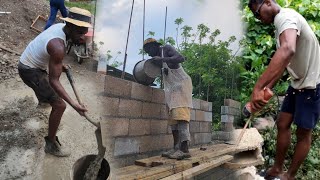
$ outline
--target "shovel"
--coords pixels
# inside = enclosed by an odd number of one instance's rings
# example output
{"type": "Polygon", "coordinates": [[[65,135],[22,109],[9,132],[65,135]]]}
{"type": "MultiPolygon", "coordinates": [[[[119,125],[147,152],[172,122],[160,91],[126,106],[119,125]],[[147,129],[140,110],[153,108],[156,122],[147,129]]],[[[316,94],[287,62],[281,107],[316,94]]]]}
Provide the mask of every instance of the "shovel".
{"type": "MultiPolygon", "coordinates": [[[[84,180],[96,180],[101,166],[101,163],[104,158],[105,153],[106,149],[107,148],[102,145],[102,139],[100,123],[98,121],[98,123],[94,121],[88,116],[86,112],[85,111],[84,116],[91,124],[92,124],[98,128],[95,131],[95,135],[97,140],[98,148],[98,154],[95,159],[91,162],[84,176],[84,180]]],[[[81,104],[82,106],[82,102],[79,95],[75,85],[71,72],[70,66],[68,66],[68,68],[66,70],[66,74],[69,81],[71,85],[77,99],[80,105],[81,104]]]]}

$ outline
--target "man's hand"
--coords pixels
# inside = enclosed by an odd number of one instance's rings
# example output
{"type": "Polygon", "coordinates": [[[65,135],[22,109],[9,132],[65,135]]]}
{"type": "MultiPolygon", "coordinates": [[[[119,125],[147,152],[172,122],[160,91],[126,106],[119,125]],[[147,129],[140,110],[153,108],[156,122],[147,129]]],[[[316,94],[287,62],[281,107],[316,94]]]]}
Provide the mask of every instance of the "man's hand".
{"type": "Polygon", "coordinates": [[[63,72],[67,72],[68,69],[71,69],[71,67],[68,63],[67,65],[65,64],[62,65],[62,70],[63,72]]]}
{"type": "Polygon", "coordinates": [[[154,56],[151,60],[151,62],[157,65],[162,65],[163,61],[163,58],[162,58],[158,56],[154,56]]]}
{"type": "Polygon", "coordinates": [[[261,90],[254,90],[251,95],[251,102],[250,100],[252,111],[251,113],[256,112],[262,109],[268,102],[268,101],[264,99],[265,95],[265,91],[263,89],[261,90]]]}
{"type": "Polygon", "coordinates": [[[77,103],[74,105],[73,104],[73,108],[82,116],[83,116],[86,114],[84,113],[88,111],[84,106],[77,103]]]}

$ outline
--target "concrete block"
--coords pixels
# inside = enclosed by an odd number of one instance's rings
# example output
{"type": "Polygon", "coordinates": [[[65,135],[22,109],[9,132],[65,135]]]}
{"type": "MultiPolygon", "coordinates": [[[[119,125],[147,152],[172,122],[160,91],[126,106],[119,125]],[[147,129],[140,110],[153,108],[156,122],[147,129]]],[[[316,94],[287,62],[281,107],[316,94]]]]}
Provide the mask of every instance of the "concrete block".
{"type": "Polygon", "coordinates": [[[161,105],[160,114],[160,118],[166,120],[169,118],[169,110],[167,106],[165,105],[161,105]]]}
{"type": "Polygon", "coordinates": [[[192,133],[196,133],[200,132],[200,122],[199,121],[195,121],[191,120],[190,123],[190,132],[192,133]]]}
{"type": "Polygon", "coordinates": [[[190,119],[192,120],[196,120],[196,110],[192,109],[191,110],[191,114],[189,115],[191,115],[190,119]]]}
{"type": "Polygon", "coordinates": [[[194,140],[196,145],[199,144],[205,144],[211,142],[211,135],[212,137],[211,133],[195,133],[194,136],[194,140]]]}
{"type": "Polygon", "coordinates": [[[131,96],[132,99],[136,99],[144,101],[149,101],[149,103],[152,99],[152,95],[153,97],[152,91],[153,91],[151,87],[143,85],[136,83],[132,83],[131,96]]]}
{"type": "Polygon", "coordinates": [[[152,88],[152,102],[156,103],[165,104],[165,95],[164,90],[155,88],[152,88]]]}
{"type": "Polygon", "coordinates": [[[205,112],[200,110],[196,110],[196,120],[199,121],[205,121],[205,112]]]}
{"type": "Polygon", "coordinates": [[[228,122],[233,123],[235,118],[235,116],[231,115],[221,115],[221,122],[225,122],[223,123],[228,122]]]}
{"type": "Polygon", "coordinates": [[[212,131],[212,127],[211,122],[199,122],[200,124],[200,132],[206,132],[207,133],[212,131]]]}
{"type": "Polygon", "coordinates": [[[226,141],[230,141],[231,139],[231,134],[232,132],[216,131],[217,132],[212,132],[212,139],[215,140],[226,141]]]}
{"type": "Polygon", "coordinates": [[[103,111],[101,111],[102,115],[113,116],[118,116],[119,106],[120,99],[119,98],[107,97],[102,97],[102,106],[106,106],[105,107],[103,111]]]}
{"type": "Polygon", "coordinates": [[[231,107],[240,109],[241,107],[241,103],[237,101],[230,99],[224,99],[224,106],[230,106],[231,107]]]}
{"type": "Polygon", "coordinates": [[[229,106],[221,106],[221,115],[231,115],[240,116],[240,109],[231,107],[229,106]]]}
{"type": "Polygon", "coordinates": [[[212,122],[212,112],[205,112],[205,121],[212,122]]]}
{"type": "Polygon", "coordinates": [[[201,105],[200,101],[202,100],[193,98],[192,101],[193,105],[193,109],[200,109],[201,107],[201,106],[200,103],[201,105]]]}
{"type": "Polygon", "coordinates": [[[221,128],[223,131],[230,132],[234,130],[234,126],[232,122],[228,122],[224,123],[221,123],[221,128]]]}
{"type": "Polygon", "coordinates": [[[141,117],[142,109],[142,103],[141,101],[131,100],[124,99],[120,99],[119,111],[119,115],[123,117],[132,117],[137,118],[141,117]]]}
{"type": "Polygon", "coordinates": [[[106,119],[100,121],[103,134],[102,135],[103,139],[106,139],[111,137],[124,136],[128,135],[129,123],[129,119],[123,118],[114,118],[106,117],[106,119]]]}
{"type": "Polygon", "coordinates": [[[212,111],[212,102],[208,102],[209,106],[208,104],[209,110],[211,113],[212,111]]]}
{"type": "Polygon", "coordinates": [[[151,124],[150,129],[151,127],[151,132],[149,132],[153,135],[160,134],[166,134],[168,129],[168,121],[166,120],[151,120],[151,124]]]}
{"type": "Polygon", "coordinates": [[[207,101],[201,100],[200,103],[200,109],[204,111],[209,111],[209,102],[207,101]]]}
{"type": "Polygon", "coordinates": [[[130,97],[131,95],[132,82],[118,78],[107,75],[106,76],[105,81],[105,85],[104,90],[106,94],[111,96],[126,97],[130,97]]]}
{"type": "Polygon", "coordinates": [[[136,138],[116,138],[115,143],[114,156],[117,156],[126,155],[139,153],[140,145],[140,141],[136,138]]]}
{"type": "Polygon", "coordinates": [[[153,150],[162,150],[169,149],[173,147],[173,139],[172,135],[162,134],[160,135],[152,136],[152,140],[151,144],[153,145],[153,150]]]}
{"type": "Polygon", "coordinates": [[[189,141],[190,146],[194,146],[195,144],[195,137],[194,139],[195,133],[190,133],[190,140],[191,138],[190,143],[189,141]]]}
{"type": "Polygon", "coordinates": [[[142,109],[142,117],[145,118],[152,118],[161,119],[161,115],[160,114],[162,105],[160,104],[151,103],[143,102],[142,109]]]}
{"type": "Polygon", "coordinates": [[[137,137],[137,138],[139,142],[139,153],[143,153],[153,151],[155,150],[155,145],[153,141],[152,136],[148,135],[150,136],[145,136],[137,137]]]}
{"type": "Polygon", "coordinates": [[[146,135],[150,134],[150,120],[138,119],[131,119],[129,122],[129,136],[146,135]]]}

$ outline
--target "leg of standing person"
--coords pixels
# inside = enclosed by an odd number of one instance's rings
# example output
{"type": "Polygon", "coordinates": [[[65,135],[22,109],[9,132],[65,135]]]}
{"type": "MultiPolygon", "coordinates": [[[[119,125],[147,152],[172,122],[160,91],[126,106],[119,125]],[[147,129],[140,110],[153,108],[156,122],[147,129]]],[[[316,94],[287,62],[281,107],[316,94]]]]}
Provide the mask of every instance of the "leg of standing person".
{"type": "Polygon", "coordinates": [[[60,0],[59,3],[59,4],[58,8],[62,16],[63,17],[67,17],[68,16],[68,12],[66,6],[65,8],[64,0],[60,0]]]}
{"type": "Polygon", "coordinates": [[[50,15],[46,24],[46,25],[44,29],[45,30],[51,26],[55,21],[58,10],[57,4],[56,4],[55,0],[50,0],[50,15]]]}
{"type": "Polygon", "coordinates": [[[287,172],[283,174],[282,178],[290,180],[294,178],[299,168],[307,156],[311,147],[312,137],[312,131],[316,126],[318,122],[320,111],[320,91],[319,84],[315,90],[309,89],[305,89],[300,91],[296,95],[296,110],[295,115],[294,122],[297,126],[296,134],[297,142],[292,160],[287,172]]]}

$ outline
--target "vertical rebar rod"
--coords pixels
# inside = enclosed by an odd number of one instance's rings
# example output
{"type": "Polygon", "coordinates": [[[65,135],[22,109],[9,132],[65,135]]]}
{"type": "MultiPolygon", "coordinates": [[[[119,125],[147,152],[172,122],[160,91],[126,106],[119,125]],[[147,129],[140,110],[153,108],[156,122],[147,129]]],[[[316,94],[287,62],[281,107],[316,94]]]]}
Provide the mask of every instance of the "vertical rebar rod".
{"type": "Polygon", "coordinates": [[[94,41],[95,43],[94,39],[95,35],[94,37],[95,32],[95,28],[96,24],[95,26],[96,13],[97,1],[99,0],[95,0],[94,15],[93,24],[93,28],[92,41],[93,41],[92,44],[92,49],[94,52],[94,41]]]}
{"type": "Polygon", "coordinates": [[[130,15],[129,25],[127,37],[125,52],[124,62],[122,74],[121,78],[124,79],[125,75],[125,71],[127,56],[127,50],[129,37],[131,24],[133,10],[134,4],[134,0],[132,2],[131,14],[130,15]]]}
{"type": "Polygon", "coordinates": [[[144,1],[143,16],[143,34],[142,49],[142,60],[144,60],[144,51],[143,47],[145,38],[144,39],[145,31],[145,0],[144,1]]]}
{"type": "Polygon", "coordinates": [[[167,17],[167,5],[166,7],[165,16],[165,20],[164,33],[164,45],[166,42],[166,31],[167,17]]]}

